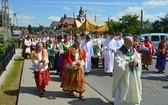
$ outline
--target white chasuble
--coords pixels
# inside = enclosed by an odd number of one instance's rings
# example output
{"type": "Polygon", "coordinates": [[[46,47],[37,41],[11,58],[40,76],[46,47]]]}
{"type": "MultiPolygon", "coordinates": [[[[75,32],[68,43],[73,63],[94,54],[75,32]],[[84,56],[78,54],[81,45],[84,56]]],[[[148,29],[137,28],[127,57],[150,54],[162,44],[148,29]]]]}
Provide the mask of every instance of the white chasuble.
{"type": "Polygon", "coordinates": [[[141,100],[142,100],[141,95],[142,95],[142,91],[141,78],[140,80],[142,68],[141,67],[141,58],[137,51],[134,48],[134,53],[131,57],[131,59],[136,59],[138,63],[138,64],[132,72],[128,65],[128,61],[130,58],[130,56],[125,55],[119,50],[116,52],[115,57],[114,71],[113,78],[113,83],[112,92],[114,97],[115,95],[114,105],[139,105],[141,100]]]}

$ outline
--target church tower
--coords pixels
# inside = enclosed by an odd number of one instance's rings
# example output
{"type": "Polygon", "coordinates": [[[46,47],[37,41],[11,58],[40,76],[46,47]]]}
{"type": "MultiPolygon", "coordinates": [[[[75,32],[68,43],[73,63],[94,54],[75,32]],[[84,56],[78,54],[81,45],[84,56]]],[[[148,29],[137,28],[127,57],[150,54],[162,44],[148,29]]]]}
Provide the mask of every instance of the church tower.
{"type": "Polygon", "coordinates": [[[81,21],[82,23],[85,22],[86,14],[85,12],[84,14],[84,11],[82,7],[80,7],[79,13],[77,17],[77,19],[81,21]]]}

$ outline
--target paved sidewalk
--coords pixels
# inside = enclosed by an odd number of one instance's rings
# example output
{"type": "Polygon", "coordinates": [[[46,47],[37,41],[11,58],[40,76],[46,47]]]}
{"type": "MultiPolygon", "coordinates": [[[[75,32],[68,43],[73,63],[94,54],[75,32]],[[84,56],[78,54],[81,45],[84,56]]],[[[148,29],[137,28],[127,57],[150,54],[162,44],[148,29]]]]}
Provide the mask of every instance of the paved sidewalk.
{"type": "Polygon", "coordinates": [[[72,96],[65,92],[64,93],[60,87],[60,78],[55,74],[55,70],[50,72],[51,80],[49,85],[46,89],[45,97],[41,98],[38,96],[38,92],[36,87],[35,84],[34,76],[32,67],[32,63],[31,60],[25,60],[24,63],[22,75],[21,81],[19,94],[18,101],[17,105],[112,105],[107,100],[100,95],[94,90],[86,84],[86,91],[84,95],[86,100],[84,101],[82,101],[77,98],[78,94],[76,93],[75,92],[75,96],[72,96]]]}

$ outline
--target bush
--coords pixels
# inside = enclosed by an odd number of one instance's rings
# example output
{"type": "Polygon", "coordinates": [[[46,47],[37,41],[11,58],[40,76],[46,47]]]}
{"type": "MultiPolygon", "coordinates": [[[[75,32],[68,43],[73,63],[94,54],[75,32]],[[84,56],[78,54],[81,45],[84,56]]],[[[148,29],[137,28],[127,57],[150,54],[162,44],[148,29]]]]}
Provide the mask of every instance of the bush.
{"type": "Polygon", "coordinates": [[[3,56],[8,48],[9,48],[9,44],[7,42],[5,43],[0,43],[0,56],[3,56]]]}
{"type": "Polygon", "coordinates": [[[19,39],[10,39],[12,40],[8,40],[4,42],[1,42],[0,45],[0,56],[3,56],[8,49],[14,45],[16,45],[14,46],[18,48],[19,46],[19,39]]]}
{"type": "Polygon", "coordinates": [[[19,46],[19,42],[20,40],[19,39],[15,39],[15,38],[5,41],[4,42],[3,31],[4,30],[0,29],[0,57],[4,55],[7,50],[14,45],[15,45],[16,48],[20,47],[19,46]]]}
{"type": "Polygon", "coordinates": [[[21,40],[17,39],[13,38],[13,39],[6,41],[8,42],[10,47],[13,45],[15,45],[16,48],[19,48],[19,41],[21,40]]]}

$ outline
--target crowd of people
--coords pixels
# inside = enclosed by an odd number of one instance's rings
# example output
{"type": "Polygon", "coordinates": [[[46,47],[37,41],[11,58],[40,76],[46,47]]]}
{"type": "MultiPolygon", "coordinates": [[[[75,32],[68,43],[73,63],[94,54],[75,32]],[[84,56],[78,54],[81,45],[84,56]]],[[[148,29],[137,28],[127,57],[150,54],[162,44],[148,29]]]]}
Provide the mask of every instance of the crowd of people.
{"type": "Polygon", "coordinates": [[[141,80],[140,80],[142,69],[149,70],[148,66],[152,64],[152,56],[156,54],[157,58],[155,68],[158,69],[157,73],[164,73],[166,63],[166,59],[168,51],[168,46],[166,42],[167,37],[163,37],[161,42],[159,43],[157,52],[154,47],[148,36],[144,38],[146,39],[142,42],[139,41],[136,35],[130,36],[123,36],[121,32],[111,34],[105,33],[101,35],[95,32],[94,34],[84,35],[86,34],[77,35],[79,34],[73,35],[68,34],[62,35],[31,35],[33,36],[28,35],[22,42],[23,46],[23,54],[22,54],[25,59],[32,59],[35,79],[36,85],[39,90],[39,96],[42,97],[44,96],[45,88],[49,83],[50,77],[49,70],[56,70],[56,74],[60,76],[61,80],[61,87],[63,91],[67,91],[71,94],[75,92],[79,93],[79,99],[84,100],[85,84],[85,76],[88,76],[93,69],[94,68],[98,68],[101,60],[103,69],[106,74],[112,77],[113,75],[113,94],[115,98],[114,105],[139,105],[141,100],[142,90],[141,80]]]}

